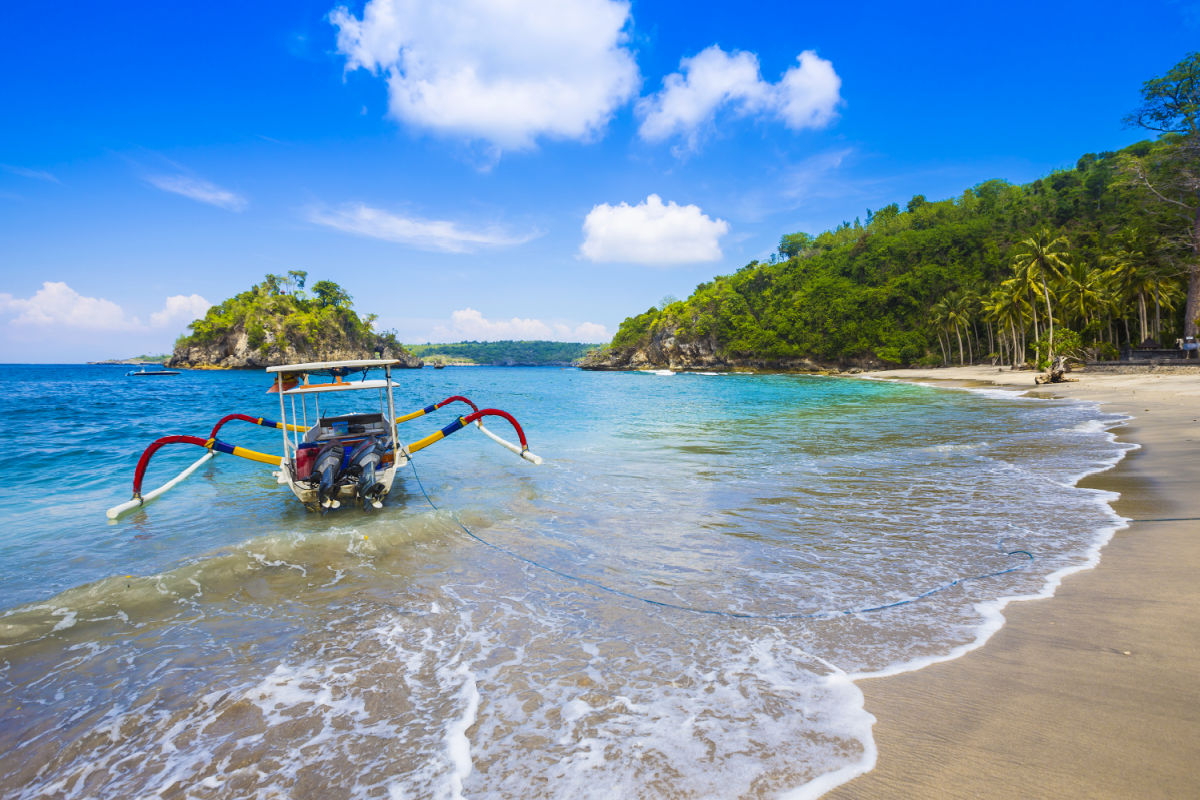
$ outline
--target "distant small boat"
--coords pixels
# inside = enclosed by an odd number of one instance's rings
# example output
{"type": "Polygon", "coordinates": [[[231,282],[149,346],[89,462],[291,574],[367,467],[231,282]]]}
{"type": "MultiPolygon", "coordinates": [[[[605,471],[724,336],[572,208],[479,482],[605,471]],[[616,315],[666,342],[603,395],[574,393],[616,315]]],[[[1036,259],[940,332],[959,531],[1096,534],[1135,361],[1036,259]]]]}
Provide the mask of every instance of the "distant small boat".
{"type": "Polygon", "coordinates": [[[669,369],[657,369],[651,370],[647,369],[637,371],[644,374],[650,374],[660,376],[673,376],[677,373],[669,369]]]}
{"type": "Polygon", "coordinates": [[[180,371],[162,369],[152,370],[147,370],[144,367],[140,370],[127,372],[126,377],[142,377],[179,375],[180,371]]]}

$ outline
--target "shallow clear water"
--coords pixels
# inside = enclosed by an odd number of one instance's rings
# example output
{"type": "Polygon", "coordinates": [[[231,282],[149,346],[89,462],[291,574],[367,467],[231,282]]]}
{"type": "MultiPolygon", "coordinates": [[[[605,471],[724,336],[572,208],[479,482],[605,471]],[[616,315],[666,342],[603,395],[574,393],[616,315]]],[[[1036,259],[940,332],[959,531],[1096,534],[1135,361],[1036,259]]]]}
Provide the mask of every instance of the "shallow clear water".
{"type": "MultiPolygon", "coordinates": [[[[7,367],[0,400],[7,426],[0,478],[0,788],[11,797],[769,797],[799,789],[826,774],[863,769],[873,758],[870,724],[853,677],[915,666],[959,652],[994,631],[1003,598],[1041,594],[1061,573],[1088,565],[1117,521],[1100,492],[1074,487],[1081,476],[1114,463],[1125,449],[1106,430],[1119,420],[1086,405],[856,380],[795,376],[663,376],[550,369],[472,368],[400,372],[399,412],[460,393],[518,416],[544,466],[526,464],[469,428],[417,455],[380,512],[306,513],[264,466],[221,455],[163,498],[117,524],[105,521],[104,509],[127,498],[134,465],[146,443],[167,432],[205,435],[216,418],[233,411],[278,418],[278,402],[262,373],[198,372],[153,380],[124,378],[123,367],[7,367]],[[915,602],[865,612],[940,588],[915,602]]],[[[199,456],[200,449],[179,444],[155,456],[145,487],[157,485],[199,456]]],[[[277,453],[278,433],[232,422],[222,439],[277,453]]],[[[453,406],[405,425],[412,441],[452,420],[453,406]]]]}

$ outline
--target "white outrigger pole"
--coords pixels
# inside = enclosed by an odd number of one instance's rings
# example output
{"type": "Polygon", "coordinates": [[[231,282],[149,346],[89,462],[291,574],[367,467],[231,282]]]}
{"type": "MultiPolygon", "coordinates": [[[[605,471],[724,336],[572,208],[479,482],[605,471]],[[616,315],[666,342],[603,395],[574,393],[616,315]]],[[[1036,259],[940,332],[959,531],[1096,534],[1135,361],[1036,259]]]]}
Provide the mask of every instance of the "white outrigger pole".
{"type": "Polygon", "coordinates": [[[276,377],[271,392],[279,393],[281,422],[240,414],[228,414],[216,423],[207,439],[191,436],[165,436],[152,443],[142,455],[135,470],[133,499],[108,509],[107,516],[112,520],[157,498],[175,486],[219,452],[276,466],[275,477],[311,510],[339,508],[344,502],[358,500],[365,507],[379,508],[392,487],[398,469],[407,464],[412,454],[473,423],[488,437],[533,464],[541,464],[543,459],[529,451],[523,429],[512,415],[498,409],[480,409],[466,397],[456,395],[400,417],[395,414],[393,369],[398,360],[364,359],[283,365],[266,368],[276,377]],[[140,488],[150,459],[159,448],[172,442],[203,446],[208,452],[170,481],[143,495],[140,488]],[[282,431],[283,455],[277,456],[231,445],[216,438],[222,426],[235,419],[282,431]],[[454,401],[469,404],[473,413],[456,418],[450,425],[407,445],[400,443],[396,425],[424,416],[454,401]],[[378,393],[379,411],[322,417],[321,396],[330,393],[373,391],[378,393]],[[498,436],[481,423],[484,416],[501,416],[513,426],[520,441],[519,446],[498,436]],[[384,379],[366,380],[369,369],[384,369],[384,379]],[[342,380],[347,374],[362,371],[363,378],[357,381],[342,380]],[[312,382],[314,374],[332,377],[332,382],[312,382]],[[308,398],[313,398],[313,415],[310,422],[308,398]]]}

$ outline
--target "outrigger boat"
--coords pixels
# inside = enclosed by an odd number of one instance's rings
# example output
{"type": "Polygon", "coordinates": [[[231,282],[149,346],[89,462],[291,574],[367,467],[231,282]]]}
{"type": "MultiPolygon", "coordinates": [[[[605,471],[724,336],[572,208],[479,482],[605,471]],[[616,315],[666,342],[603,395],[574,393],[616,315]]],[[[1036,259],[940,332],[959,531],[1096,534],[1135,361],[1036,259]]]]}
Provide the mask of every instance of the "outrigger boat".
{"type": "Polygon", "coordinates": [[[307,363],[268,367],[266,371],[275,377],[269,392],[279,393],[281,421],[235,413],[220,418],[206,439],[184,435],[165,436],[151,443],[140,457],[134,474],[132,499],[107,510],[107,517],[112,520],[163,495],[219,452],[278,467],[274,474],[309,510],[322,512],[356,501],[365,509],[379,508],[395,482],[397,470],[405,466],[413,454],[472,424],[493,440],[530,462],[539,465],[543,460],[529,451],[523,429],[513,416],[499,409],[477,407],[469,398],[456,395],[402,416],[395,415],[393,368],[397,360],[374,359],[307,363]],[[163,446],[179,442],[204,447],[207,452],[168,483],[143,494],[142,483],[151,457],[163,446]],[[282,431],[283,455],[279,456],[231,445],[217,438],[222,426],[232,421],[242,421],[282,431]],[[397,426],[430,413],[457,401],[473,409],[439,430],[406,445],[400,443],[397,426]],[[327,393],[375,392],[379,409],[322,417],[321,398],[327,393]],[[520,446],[507,441],[482,425],[483,418],[491,416],[503,418],[515,429],[520,446]],[[383,369],[384,379],[366,380],[367,370],[383,369]],[[346,381],[346,375],[362,371],[362,380],[346,381]],[[332,379],[322,382],[312,380],[318,375],[332,379]]]}

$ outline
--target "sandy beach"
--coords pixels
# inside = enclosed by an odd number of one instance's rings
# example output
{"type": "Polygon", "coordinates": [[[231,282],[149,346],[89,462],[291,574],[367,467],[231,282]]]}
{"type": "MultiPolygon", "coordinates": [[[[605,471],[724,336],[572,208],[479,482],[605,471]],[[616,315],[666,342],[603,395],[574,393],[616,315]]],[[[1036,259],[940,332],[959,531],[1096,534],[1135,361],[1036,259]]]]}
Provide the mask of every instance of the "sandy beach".
{"type": "MultiPolygon", "coordinates": [[[[1200,473],[1200,375],[1083,373],[1072,373],[1075,382],[1035,388],[1038,394],[1098,401],[1106,411],[1128,414],[1132,420],[1114,430],[1121,440],[1141,444],[1114,469],[1087,478],[1082,485],[1120,492],[1115,510],[1132,521],[1105,546],[1097,568],[1068,576],[1052,599],[1009,604],[1004,627],[983,646],[959,659],[901,675],[862,681],[866,707],[878,720],[874,731],[879,754],[877,768],[825,795],[832,798],[970,797],[993,798],[1182,798],[1200,794],[1197,766],[1200,749],[1200,473]]],[[[873,373],[874,377],[956,385],[983,383],[1033,390],[1033,374],[984,366],[928,370],[897,370],[873,373]]]]}

